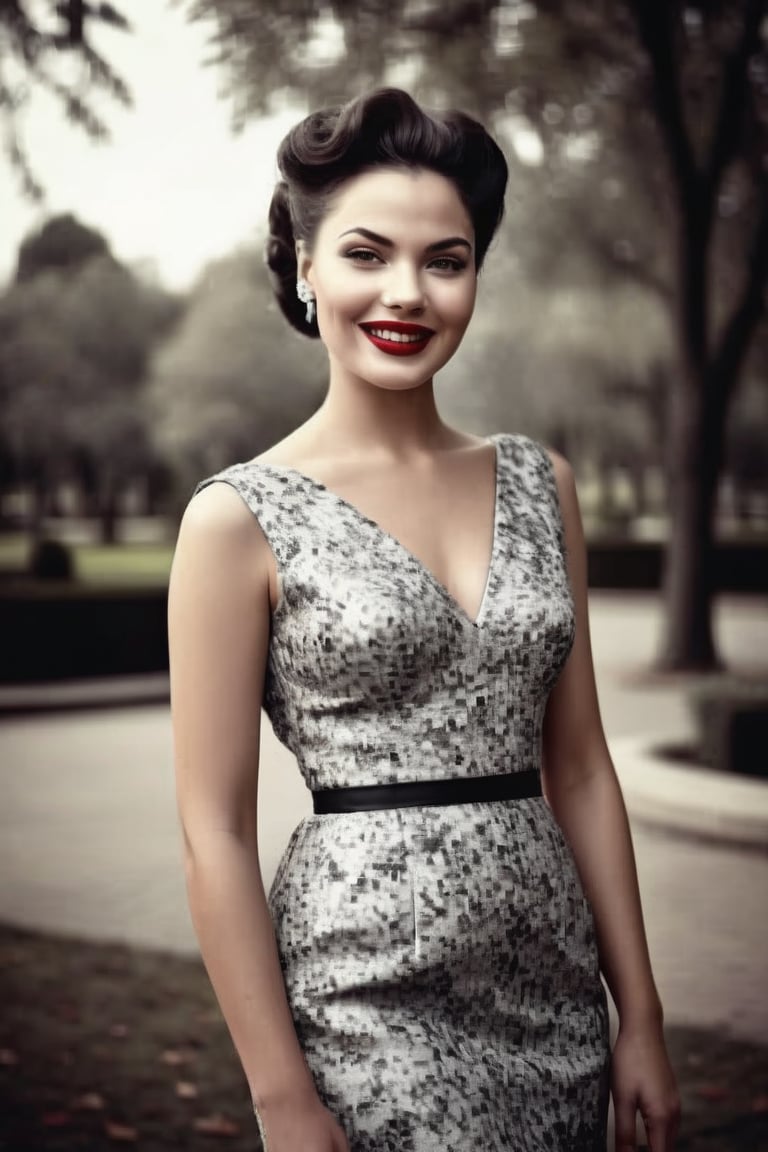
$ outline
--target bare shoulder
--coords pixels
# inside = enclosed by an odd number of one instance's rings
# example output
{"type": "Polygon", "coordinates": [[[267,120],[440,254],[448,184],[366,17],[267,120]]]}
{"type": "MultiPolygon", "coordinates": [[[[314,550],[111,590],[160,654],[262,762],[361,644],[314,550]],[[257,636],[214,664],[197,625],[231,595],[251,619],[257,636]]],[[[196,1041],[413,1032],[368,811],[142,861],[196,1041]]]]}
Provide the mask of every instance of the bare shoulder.
{"type": "Polygon", "coordinates": [[[185,509],[181,524],[194,532],[231,534],[240,531],[254,519],[248,507],[233,485],[223,479],[216,479],[208,483],[192,496],[185,509]]]}
{"type": "Polygon", "coordinates": [[[551,462],[558,494],[562,521],[569,554],[582,552],[585,546],[581,515],[574,471],[569,461],[560,453],[546,446],[545,450],[551,462]]]}
{"type": "Polygon", "coordinates": [[[235,487],[228,482],[216,480],[208,484],[193,495],[185,508],[179,528],[171,573],[171,588],[182,578],[204,581],[210,578],[231,588],[244,575],[251,584],[254,580],[265,586],[268,579],[269,546],[255,516],[235,487]]]}
{"type": "Polygon", "coordinates": [[[542,446],[550,459],[558,488],[560,492],[575,484],[574,473],[571,464],[562,454],[550,447],[543,445],[542,446]]]}
{"type": "Polygon", "coordinates": [[[552,467],[560,501],[564,516],[571,512],[578,505],[574,470],[567,458],[557,451],[547,446],[542,445],[549,459],[552,467]]]}

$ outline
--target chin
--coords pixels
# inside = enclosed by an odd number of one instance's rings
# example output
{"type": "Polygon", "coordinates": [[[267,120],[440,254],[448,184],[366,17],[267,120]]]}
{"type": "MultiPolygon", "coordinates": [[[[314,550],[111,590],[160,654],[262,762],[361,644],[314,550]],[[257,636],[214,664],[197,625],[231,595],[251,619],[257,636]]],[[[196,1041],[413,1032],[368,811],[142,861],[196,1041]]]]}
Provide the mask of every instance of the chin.
{"type": "Polygon", "coordinates": [[[433,378],[430,376],[415,380],[398,382],[390,380],[378,382],[379,381],[368,381],[372,386],[385,391],[403,391],[416,390],[429,382],[433,378]]]}

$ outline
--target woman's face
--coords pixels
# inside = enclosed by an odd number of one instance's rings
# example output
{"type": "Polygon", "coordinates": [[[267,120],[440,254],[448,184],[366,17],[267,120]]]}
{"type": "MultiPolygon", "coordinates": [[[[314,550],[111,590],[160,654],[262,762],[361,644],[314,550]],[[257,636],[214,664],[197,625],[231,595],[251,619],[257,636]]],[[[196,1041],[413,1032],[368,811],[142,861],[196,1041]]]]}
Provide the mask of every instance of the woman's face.
{"type": "Polygon", "coordinates": [[[299,275],[306,278],[315,292],[319,331],[328,350],[333,375],[342,372],[384,388],[405,389],[426,382],[451,358],[461,341],[474,309],[476,282],[473,224],[451,181],[432,171],[382,167],[353,177],[340,188],[318,230],[311,253],[299,244],[299,275]]]}

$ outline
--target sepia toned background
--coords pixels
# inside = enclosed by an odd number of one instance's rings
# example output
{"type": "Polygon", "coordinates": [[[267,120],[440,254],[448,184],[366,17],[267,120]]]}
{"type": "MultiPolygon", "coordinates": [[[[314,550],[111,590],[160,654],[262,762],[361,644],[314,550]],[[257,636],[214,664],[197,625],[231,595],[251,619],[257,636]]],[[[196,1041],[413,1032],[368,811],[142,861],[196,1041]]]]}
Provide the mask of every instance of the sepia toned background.
{"type": "MultiPolygon", "coordinates": [[[[464,108],[493,130],[511,165],[506,217],[482,273],[477,310],[462,348],[435,383],[443,418],[476,434],[523,431],[563,451],[575,468],[589,549],[591,629],[604,724],[630,812],[651,949],[684,1100],[683,1148],[768,1148],[768,1016],[765,993],[768,806],[768,7],[764,0],[700,0],[654,5],[638,0],[332,0],[188,0],[103,4],[0,1],[0,798],[0,975],[13,1010],[0,1026],[0,1137],[39,1148],[178,1145],[257,1147],[242,1079],[206,986],[186,905],[180,835],[175,814],[165,624],[167,582],[179,519],[198,479],[262,451],[307,418],[324,397],[324,349],[289,329],[272,298],[261,253],[279,139],[306,111],[387,84],[405,87],[427,106],[464,108]]],[[[311,806],[291,753],[277,744],[264,717],[259,789],[260,869],[268,886],[290,831],[311,806]]]]}

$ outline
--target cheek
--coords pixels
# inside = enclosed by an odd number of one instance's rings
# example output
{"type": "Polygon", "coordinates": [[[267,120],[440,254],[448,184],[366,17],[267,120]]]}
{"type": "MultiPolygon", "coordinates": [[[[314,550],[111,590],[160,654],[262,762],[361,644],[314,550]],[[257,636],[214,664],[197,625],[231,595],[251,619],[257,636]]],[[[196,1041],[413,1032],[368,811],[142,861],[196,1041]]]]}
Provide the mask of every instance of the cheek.
{"type": "Polygon", "coordinates": [[[353,317],[366,307],[375,290],[373,283],[369,283],[359,274],[350,274],[342,268],[331,272],[325,270],[316,278],[315,289],[319,304],[329,316],[334,315],[340,318],[347,316],[353,317]]]}
{"type": "Polygon", "coordinates": [[[342,355],[351,348],[357,334],[356,323],[364,310],[360,306],[359,296],[354,294],[348,295],[336,293],[322,297],[318,295],[318,322],[321,338],[329,351],[342,355]]]}
{"type": "Polygon", "coordinates": [[[435,299],[435,304],[439,310],[444,322],[461,329],[466,328],[473,313],[476,295],[476,286],[474,282],[460,286],[456,285],[448,286],[435,299]]]}

